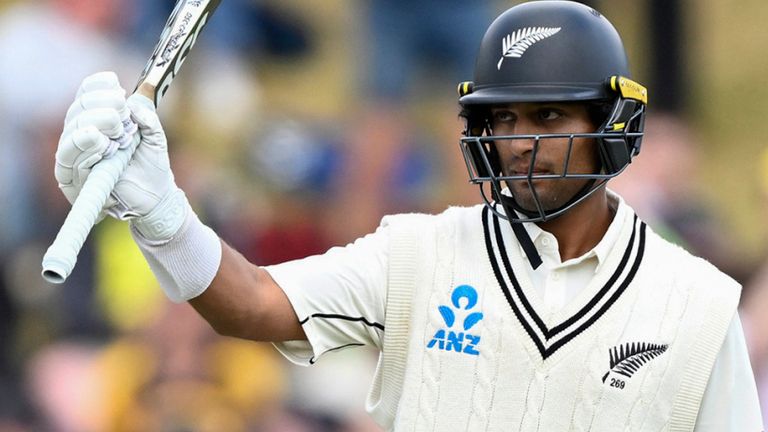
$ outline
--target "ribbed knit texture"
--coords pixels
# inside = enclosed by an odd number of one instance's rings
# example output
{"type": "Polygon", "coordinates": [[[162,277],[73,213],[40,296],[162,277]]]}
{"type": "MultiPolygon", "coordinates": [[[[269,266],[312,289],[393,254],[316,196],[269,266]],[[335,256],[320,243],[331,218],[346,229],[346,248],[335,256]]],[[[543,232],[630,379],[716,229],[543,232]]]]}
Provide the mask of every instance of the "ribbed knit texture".
{"type": "Polygon", "coordinates": [[[701,328],[697,338],[697,342],[692,351],[689,366],[686,370],[681,383],[679,392],[673,404],[673,413],[669,427],[670,432],[686,432],[693,431],[703,394],[712,368],[723,341],[729,324],[733,317],[733,310],[737,307],[738,299],[715,297],[712,302],[730,302],[725,305],[719,304],[713,304],[708,319],[701,328]]]}
{"type": "Polygon", "coordinates": [[[399,400],[399,391],[402,387],[407,353],[407,341],[409,334],[409,315],[417,261],[417,234],[414,230],[418,224],[404,226],[392,232],[390,255],[390,266],[385,317],[386,322],[381,362],[387,369],[382,372],[382,381],[376,381],[370,393],[373,396],[381,394],[386,397],[373,401],[369,396],[368,409],[379,424],[391,423],[395,417],[399,400]]]}
{"type": "MultiPolygon", "coordinates": [[[[390,219],[394,243],[390,257],[390,278],[387,312],[384,352],[380,366],[385,418],[377,418],[383,426],[398,431],[526,431],[547,432],[570,431],[641,431],[693,430],[702,394],[738,301],[739,285],[707,264],[668,244],[648,228],[644,258],[628,287],[606,313],[545,360],[513,312],[492,271],[480,225],[480,208],[452,209],[439,216],[398,216],[390,219]],[[439,330],[462,332],[461,321],[469,312],[451,305],[451,294],[458,285],[471,285],[478,294],[478,304],[471,310],[485,315],[469,332],[480,337],[476,355],[429,345],[439,330]],[[666,352],[641,365],[631,377],[611,372],[609,350],[627,343],[668,344],[666,352]],[[447,325],[437,308],[448,305],[456,312],[455,325],[447,325]],[[612,378],[624,387],[611,387],[612,378]],[[404,238],[414,234],[415,240],[404,238]]],[[[514,266],[520,266],[521,255],[515,244],[507,248],[514,266]]],[[[621,257],[631,232],[630,228],[619,242],[617,256],[621,257]]],[[[543,314],[547,327],[553,328],[552,316],[543,314]]],[[[612,273],[618,258],[602,272],[612,273]]],[[[639,253],[636,243],[632,257],[639,253]]],[[[521,276],[522,284],[531,283],[521,276]]]]}
{"type": "Polygon", "coordinates": [[[192,209],[188,207],[185,221],[171,240],[160,243],[147,240],[137,231],[135,227],[131,227],[131,233],[163,290],[171,301],[175,303],[180,303],[200,295],[209,286],[216,274],[220,264],[222,252],[220,240],[216,233],[202,223],[192,209]]]}

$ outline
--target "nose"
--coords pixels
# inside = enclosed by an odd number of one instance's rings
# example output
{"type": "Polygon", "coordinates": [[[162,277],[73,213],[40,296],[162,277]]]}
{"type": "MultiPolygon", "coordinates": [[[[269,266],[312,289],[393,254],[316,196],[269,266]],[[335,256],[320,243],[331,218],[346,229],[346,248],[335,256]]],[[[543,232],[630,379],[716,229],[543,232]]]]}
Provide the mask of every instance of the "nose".
{"type": "Polygon", "coordinates": [[[512,125],[493,132],[495,135],[514,136],[522,135],[531,137],[523,138],[518,138],[500,139],[496,140],[497,144],[497,149],[502,157],[510,157],[521,158],[526,157],[528,153],[532,153],[537,143],[535,136],[541,132],[533,123],[521,117],[512,125]]]}

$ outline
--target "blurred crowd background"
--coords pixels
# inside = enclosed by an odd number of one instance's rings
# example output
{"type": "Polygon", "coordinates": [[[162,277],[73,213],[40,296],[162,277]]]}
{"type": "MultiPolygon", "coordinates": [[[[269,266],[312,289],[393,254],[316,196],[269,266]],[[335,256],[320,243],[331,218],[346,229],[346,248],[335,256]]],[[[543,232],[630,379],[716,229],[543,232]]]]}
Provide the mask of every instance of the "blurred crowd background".
{"type": "MultiPolygon", "coordinates": [[[[271,346],[217,336],[187,304],[173,305],[165,299],[123,225],[107,219],[93,230],[71,276],[63,286],[52,286],[40,278],[40,259],[70,208],[53,179],[54,153],[66,111],[83,76],[102,70],[116,70],[127,90],[131,90],[173,6],[173,0],[0,0],[0,411],[0,431],[90,432],[95,431],[378,431],[364,412],[364,400],[376,363],[376,352],[358,348],[330,354],[310,368],[295,367],[278,356],[271,346]]],[[[264,265],[318,253],[374,230],[383,214],[406,211],[439,212],[448,206],[479,203],[477,188],[470,186],[458,146],[461,124],[457,116],[456,83],[471,78],[475,52],[485,28],[498,13],[516,2],[495,0],[224,0],[159,110],[170,141],[172,169],[203,220],[255,263],[264,265]]],[[[764,406],[768,414],[768,294],[768,146],[768,98],[765,20],[768,4],[761,0],[686,2],[679,0],[589,0],[621,30],[636,79],[650,87],[650,109],[641,156],[611,185],[657,230],[712,262],[744,284],[741,313],[764,406]]]]}

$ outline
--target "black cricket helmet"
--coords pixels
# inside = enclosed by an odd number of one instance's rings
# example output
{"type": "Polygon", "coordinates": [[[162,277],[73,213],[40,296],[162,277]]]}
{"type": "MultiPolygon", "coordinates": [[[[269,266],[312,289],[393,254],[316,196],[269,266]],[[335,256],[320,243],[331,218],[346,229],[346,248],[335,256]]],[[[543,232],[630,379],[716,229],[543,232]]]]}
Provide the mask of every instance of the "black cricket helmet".
{"type": "Polygon", "coordinates": [[[648,92],[643,86],[631,80],[625,51],[619,35],[611,23],[591,7],[573,1],[532,1],[515,6],[502,13],[489,27],[481,43],[475,66],[474,80],[459,84],[459,103],[467,125],[460,143],[472,184],[479,184],[484,201],[498,215],[514,223],[546,221],[561,215],[597,190],[611,178],[621,173],[640,151],[648,92]],[[586,102],[591,112],[598,111],[596,122],[600,126],[592,133],[577,133],[493,136],[489,115],[491,106],[516,102],[586,102]],[[532,158],[527,175],[504,175],[501,171],[494,140],[508,140],[521,139],[533,141],[532,158]],[[538,197],[533,181],[547,179],[556,181],[565,178],[586,180],[586,185],[563,205],[555,209],[545,209],[538,197]],[[599,173],[571,173],[568,167],[574,140],[580,138],[594,139],[600,162],[599,173]],[[562,173],[542,175],[533,172],[538,149],[555,139],[569,143],[562,173]],[[526,181],[537,208],[522,208],[512,196],[502,194],[502,182],[526,181]],[[505,215],[498,212],[482,187],[490,182],[492,201],[504,205],[505,215]]]}

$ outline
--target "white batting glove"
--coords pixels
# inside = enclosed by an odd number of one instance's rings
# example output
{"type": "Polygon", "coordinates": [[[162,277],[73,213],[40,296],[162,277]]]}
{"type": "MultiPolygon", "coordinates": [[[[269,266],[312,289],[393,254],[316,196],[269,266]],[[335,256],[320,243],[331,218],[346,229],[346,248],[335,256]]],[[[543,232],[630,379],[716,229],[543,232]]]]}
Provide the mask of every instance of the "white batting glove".
{"type": "Polygon", "coordinates": [[[176,186],[169,162],[166,137],[152,102],[144,96],[134,95],[126,100],[124,90],[113,72],[102,72],[87,77],[81,85],[76,99],[69,108],[56,155],[55,175],[61,190],[70,202],[74,202],[93,166],[101,160],[110,157],[119,151],[130,151],[135,147],[135,152],[126,170],[118,181],[103,211],[116,218],[130,221],[134,228],[147,240],[160,243],[170,240],[184,222],[188,209],[187,200],[182,191],[176,186]]]}
{"type": "Polygon", "coordinates": [[[166,137],[151,100],[139,95],[130,96],[127,100],[115,74],[111,72],[102,72],[86,78],[78,91],[77,98],[68,111],[63,132],[57,149],[55,175],[61,189],[70,202],[74,202],[94,165],[118,152],[135,150],[126,170],[120,178],[102,212],[122,220],[130,221],[132,235],[167,296],[174,302],[186,301],[201,294],[209,285],[217,273],[221,258],[221,244],[217,235],[200,221],[191,209],[183,192],[176,186],[169,162],[166,137]]]}
{"type": "MultiPolygon", "coordinates": [[[[78,90],[76,98],[68,110],[63,131],[59,141],[56,157],[55,176],[62,191],[70,203],[74,202],[93,166],[103,158],[113,155],[121,145],[126,148],[135,146],[138,142],[138,138],[133,136],[137,129],[130,119],[130,115],[125,100],[125,91],[120,87],[114,74],[101,73],[85,78],[78,90]]],[[[110,198],[104,209],[114,206],[115,200],[110,198]]]]}

